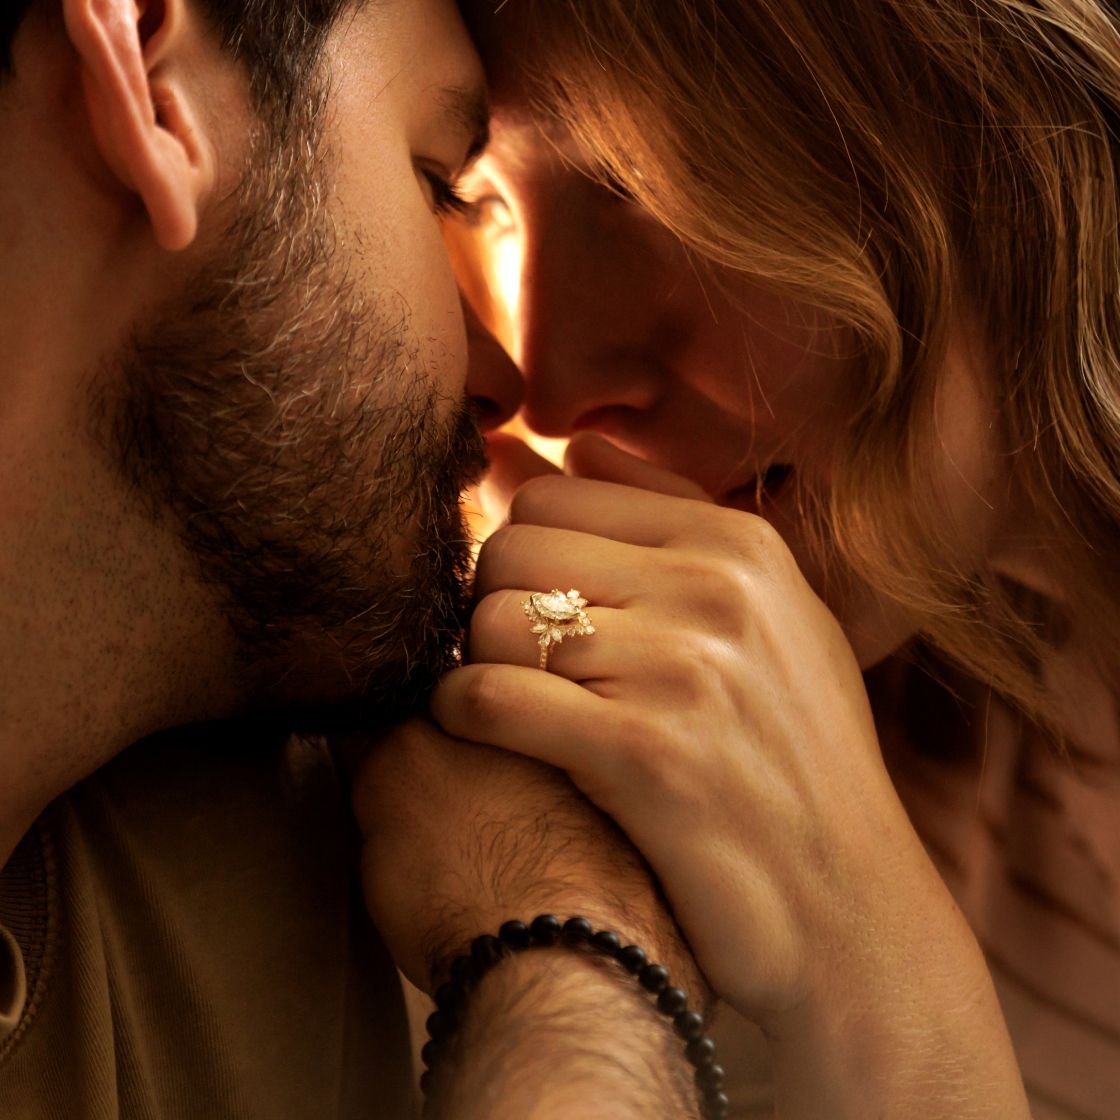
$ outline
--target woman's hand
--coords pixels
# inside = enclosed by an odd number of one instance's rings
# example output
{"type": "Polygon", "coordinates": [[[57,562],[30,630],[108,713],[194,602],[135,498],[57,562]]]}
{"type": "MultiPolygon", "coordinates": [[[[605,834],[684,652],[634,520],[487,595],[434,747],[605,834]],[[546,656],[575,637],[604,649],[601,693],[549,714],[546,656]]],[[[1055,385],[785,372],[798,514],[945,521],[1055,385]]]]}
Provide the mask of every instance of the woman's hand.
{"type": "MultiPolygon", "coordinates": [[[[716,507],[689,482],[647,466],[600,441],[584,439],[571,452],[597,479],[550,476],[532,479],[516,492],[509,525],[490,538],[480,556],[468,665],[448,675],[434,696],[433,715],[454,736],[504,747],[563,768],[591,800],[617,821],[653,866],[707,978],[724,998],[763,1026],[780,1032],[785,1016],[809,1001],[847,998],[838,972],[877,971],[889,957],[901,913],[916,907],[947,913],[958,937],[963,926],[906,817],[884,768],[859,668],[839,624],[805,581],[779,535],[761,518],[716,507]],[[553,650],[549,673],[536,668],[539,652],[521,605],[532,592],[575,587],[589,600],[595,636],[571,638],[553,650]],[[604,477],[655,486],[667,494],[625,487],[604,477]]],[[[522,454],[506,445],[501,459],[522,454]]]]}
{"type": "Polygon", "coordinates": [[[521,487],[512,504],[511,521],[483,547],[468,665],[448,675],[433,698],[433,714],[445,729],[465,738],[498,745],[564,768],[584,793],[618,822],[653,866],[699,963],[719,995],[764,1028],[772,1048],[776,1114],[786,1120],[904,1115],[909,1120],[1026,1120],[1030,1110],[985,961],[970,930],[927,857],[886,775],[858,665],[839,624],[807,584],[783,542],[765,520],[712,506],[689,482],[646,466],[599,440],[584,438],[569,449],[569,468],[598,478],[539,477],[521,487]],[[521,606],[532,592],[573,586],[589,599],[595,635],[565,640],[553,653],[550,673],[535,668],[539,653],[521,606]]]}

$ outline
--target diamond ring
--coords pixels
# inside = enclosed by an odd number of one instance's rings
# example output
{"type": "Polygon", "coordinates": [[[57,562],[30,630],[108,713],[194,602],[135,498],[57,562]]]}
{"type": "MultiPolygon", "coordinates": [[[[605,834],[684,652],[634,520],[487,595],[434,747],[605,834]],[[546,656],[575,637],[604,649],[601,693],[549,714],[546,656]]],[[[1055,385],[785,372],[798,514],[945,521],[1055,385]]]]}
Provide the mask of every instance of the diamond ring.
{"type": "Polygon", "coordinates": [[[595,634],[595,628],[585,610],[588,602],[574,589],[565,593],[557,589],[547,592],[535,593],[522,603],[522,608],[531,622],[531,633],[537,635],[540,652],[539,669],[547,670],[552,647],[561,643],[568,636],[589,636],[595,634]]]}

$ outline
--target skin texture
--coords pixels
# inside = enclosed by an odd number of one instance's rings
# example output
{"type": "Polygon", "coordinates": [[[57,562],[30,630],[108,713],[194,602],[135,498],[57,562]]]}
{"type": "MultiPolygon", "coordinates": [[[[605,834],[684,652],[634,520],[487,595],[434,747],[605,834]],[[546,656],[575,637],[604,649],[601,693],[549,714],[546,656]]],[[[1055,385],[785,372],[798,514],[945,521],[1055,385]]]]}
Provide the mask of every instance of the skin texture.
{"type": "Polygon", "coordinates": [[[5,642],[4,798],[25,825],[46,800],[127,744],[163,727],[248,709],[362,696],[371,675],[402,679],[391,663],[418,660],[429,682],[447,658],[430,631],[454,627],[463,569],[458,490],[480,463],[466,409],[467,348],[459,297],[442,244],[431,178],[458,170],[476,137],[467,120],[446,108],[445,86],[477,91],[482,78],[464,31],[446,4],[428,13],[445,32],[404,79],[385,85],[415,54],[420,33],[395,8],[354,21],[329,54],[332,98],[317,135],[296,129],[293,152],[272,151],[246,179],[245,164],[265,143],[248,110],[244,80],[184,4],[170,4],[142,44],[125,4],[67,6],[67,36],[33,17],[16,44],[16,74],[2,104],[11,154],[1,186],[9,211],[4,262],[5,361],[3,430],[6,507],[0,525],[4,632],[20,639],[5,642]],[[408,588],[437,607],[410,637],[393,600],[408,588]],[[280,193],[277,167],[303,158],[307,171],[280,193]],[[88,729],[78,755],[69,743],[75,724],[88,729]],[[280,275],[286,284],[267,300],[257,295],[280,275]],[[59,329],[43,330],[43,305],[59,329]]]}
{"type": "MultiPolygon", "coordinates": [[[[696,268],[667,232],[593,179],[565,136],[536,131],[499,73],[495,142],[472,178],[483,238],[517,238],[521,288],[512,319],[512,348],[526,379],[523,417],[541,435],[573,436],[563,478],[512,442],[494,442],[493,509],[508,508],[510,522],[487,541],[480,558],[468,664],[443,679],[432,712],[447,734],[505,748],[557,766],[623,828],[657,873],[702,968],[718,994],[762,1027],[771,1045],[779,1117],[1026,1117],[1028,1103],[980,948],[915,834],[884,767],[860,671],[882,660],[913,634],[913,623],[814,548],[813,495],[828,485],[832,439],[851,413],[846,385],[858,370],[842,336],[795,305],[742,280],[696,268]],[[590,602],[596,636],[564,642],[544,675],[520,605],[533,590],[576,587],[590,602]],[[780,490],[750,482],[777,461],[793,468],[780,490]]],[[[960,559],[1001,553],[1010,516],[995,418],[984,394],[984,343],[962,321],[941,377],[936,475],[960,559]]]]}
{"type": "MultiPolygon", "coordinates": [[[[140,737],[181,724],[255,712],[288,720],[361,726],[413,704],[446,664],[460,619],[465,564],[458,491],[481,464],[468,397],[494,423],[515,410],[520,388],[510,363],[462,306],[439,228],[447,185],[468,159],[485,123],[481,67],[451,0],[372,3],[342,17],[327,39],[319,82],[279,143],[251,113],[245,78],[184,1],[66,0],[64,28],[34,11],[14,42],[14,76],[0,88],[1,333],[6,344],[0,380],[0,675],[0,862],[51,799],[140,737]]],[[[694,993],[703,989],[647,869],[623,837],[553,769],[492,752],[486,766],[421,722],[372,753],[365,739],[347,754],[355,774],[355,813],[366,834],[365,889],[391,952],[423,984],[444,959],[512,914],[549,908],[585,913],[650,947],[694,993]],[[491,839],[481,854],[473,844],[484,821],[491,839]],[[535,821],[532,846],[518,826],[535,821]]],[[[583,966],[547,952],[492,976],[455,1076],[460,1087],[447,1116],[568,1115],[576,1094],[617,1117],[695,1115],[680,1045],[631,984],[583,966]],[[595,1062],[555,1046],[552,1062],[533,1039],[563,1016],[595,1062]],[[587,998],[603,1009],[592,1025],[578,1015],[587,998]]]]}
{"type": "MultiPolygon", "coordinates": [[[[447,965],[482,932],[495,932],[512,916],[530,922],[538,913],[587,916],[597,928],[616,929],[625,942],[642,945],[701,1006],[707,990],[665,907],[647,866],[611,821],[575,792],[559,770],[491,748],[450,738],[425,719],[402,725],[373,750],[358,777],[354,793],[355,812],[366,839],[363,864],[367,903],[382,935],[409,980],[430,994],[447,978],[447,965]]],[[[499,965],[470,998],[462,1039],[468,1056],[453,1071],[445,1116],[515,1119],[523,1116],[694,1117],[696,1098],[679,1040],[632,981],[561,950],[537,950],[499,965]]]]}
{"type": "Polygon", "coordinates": [[[838,623],[808,585],[778,533],[762,518],[718,508],[680,479],[642,464],[595,437],[583,436],[572,451],[587,477],[542,476],[518,488],[507,525],[488,540],[480,558],[469,665],[446,676],[433,700],[433,714],[447,733],[513,750],[564,769],[593,802],[620,824],[654,869],[706,977],[720,996],[762,1028],[771,1044],[778,1116],[942,1116],[1027,1116],[1022,1087],[987,969],[972,934],[909,824],[883,764],[857,661],[838,623]],[[543,675],[520,606],[532,589],[572,584],[590,600],[595,637],[564,641],[543,675]]]}
{"type": "MultiPolygon", "coordinates": [[[[859,357],[845,333],[809,308],[743,277],[701,262],[637,206],[593,179],[595,171],[567,136],[550,126],[545,135],[526,114],[514,74],[496,73],[491,147],[464,181],[468,195],[478,201],[477,232],[488,252],[512,260],[521,280],[507,332],[510,350],[525,378],[523,418],[534,433],[566,439],[580,432],[596,433],[635,457],[689,479],[719,505],[765,516],[780,532],[812,585],[839,618],[863,668],[876,664],[913,636],[915,622],[839,562],[815,511],[832,477],[836,437],[853,418],[852,386],[860,382],[859,357]],[[775,463],[793,468],[777,488],[756,483],[775,463]]],[[[998,415],[984,392],[984,341],[963,320],[950,346],[937,398],[937,477],[946,513],[944,533],[953,537],[961,557],[1006,554],[1013,511],[1007,499],[1007,464],[998,440],[998,415]]]]}

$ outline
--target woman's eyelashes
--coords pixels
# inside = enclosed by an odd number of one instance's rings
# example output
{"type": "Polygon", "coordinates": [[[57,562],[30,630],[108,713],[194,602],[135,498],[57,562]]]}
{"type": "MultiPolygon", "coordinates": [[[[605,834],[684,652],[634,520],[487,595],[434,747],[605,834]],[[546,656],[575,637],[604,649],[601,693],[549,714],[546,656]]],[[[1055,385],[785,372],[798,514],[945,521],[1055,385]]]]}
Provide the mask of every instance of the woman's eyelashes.
{"type": "Polygon", "coordinates": [[[424,169],[423,174],[430,188],[432,209],[439,217],[460,220],[470,228],[484,233],[490,238],[499,238],[515,232],[517,227],[511,209],[503,196],[492,189],[471,190],[464,187],[461,182],[450,179],[431,169],[424,169]]]}
{"type": "Polygon", "coordinates": [[[471,221],[476,203],[462,192],[459,184],[431,169],[423,169],[422,174],[428,185],[431,197],[431,206],[434,213],[440,218],[462,218],[471,221]]]}
{"type": "MultiPolygon", "coordinates": [[[[437,191],[437,201],[442,203],[442,212],[452,213],[472,229],[482,233],[490,240],[497,240],[517,233],[519,227],[513,207],[504,195],[490,182],[478,175],[467,173],[468,188],[445,181],[432,187],[437,191]]],[[[638,204],[636,197],[620,177],[602,164],[589,169],[576,169],[572,172],[579,176],[592,196],[589,200],[596,206],[608,206],[620,204],[638,204]]],[[[631,169],[633,178],[641,178],[636,169],[631,169]]]]}

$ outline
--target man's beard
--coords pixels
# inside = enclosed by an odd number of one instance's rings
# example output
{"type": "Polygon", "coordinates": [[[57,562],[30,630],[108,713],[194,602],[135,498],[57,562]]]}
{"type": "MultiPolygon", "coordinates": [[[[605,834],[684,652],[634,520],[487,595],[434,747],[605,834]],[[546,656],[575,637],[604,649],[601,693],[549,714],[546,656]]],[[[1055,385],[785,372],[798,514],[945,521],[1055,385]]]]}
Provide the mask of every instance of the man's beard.
{"type": "Polygon", "coordinates": [[[324,203],[329,178],[308,112],[308,119],[252,161],[223,245],[190,286],[185,300],[154,319],[131,340],[111,375],[126,394],[108,405],[117,463],[158,520],[171,513],[206,582],[218,589],[241,656],[248,707],[297,714],[305,727],[393,718],[412,710],[456,658],[466,613],[470,545],[460,506],[460,492],[486,465],[481,434],[465,401],[444,421],[436,371],[426,368],[403,298],[384,298],[372,305],[353,285],[324,203]]]}

